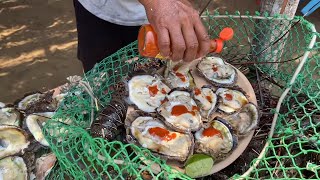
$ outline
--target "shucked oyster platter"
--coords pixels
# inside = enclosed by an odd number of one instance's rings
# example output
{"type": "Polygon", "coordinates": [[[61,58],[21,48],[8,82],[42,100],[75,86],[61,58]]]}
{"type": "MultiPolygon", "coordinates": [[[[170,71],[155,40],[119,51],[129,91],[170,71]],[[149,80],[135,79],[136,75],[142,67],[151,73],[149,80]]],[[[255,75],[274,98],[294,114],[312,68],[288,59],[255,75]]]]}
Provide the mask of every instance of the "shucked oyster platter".
{"type": "Polygon", "coordinates": [[[212,174],[228,166],[240,156],[249,143],[252,137],[259,120],[259,116],[256,98],[253,88],[245,76],[233,66],[225,62],[221,57],[211,56],[196,60],[189,64],[181,62],[176,63],[169,61],[165,62],[165,67],[160,68],[150,73],[145,72],[133,73],[127,80],[126,86],[128,91],[127,98],[129,104],[125,121],[127,141],[148,149],[158,156],[166,160],[172,167],[193,177],[201,177],[212,174]],[[188,172],[187,165],[192,161],[196,161],[195,156],[203,157],[201,156],[211,157],[213,164],[207,172],[201,172],[201,167],[193,170],[198,172],[188,172]]]}

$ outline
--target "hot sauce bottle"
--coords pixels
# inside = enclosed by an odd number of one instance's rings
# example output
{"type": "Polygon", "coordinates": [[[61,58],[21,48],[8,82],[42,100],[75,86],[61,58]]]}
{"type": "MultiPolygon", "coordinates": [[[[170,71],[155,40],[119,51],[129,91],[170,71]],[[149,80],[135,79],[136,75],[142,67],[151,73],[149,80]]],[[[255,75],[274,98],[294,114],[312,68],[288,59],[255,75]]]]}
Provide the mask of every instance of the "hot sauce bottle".
{"type": "MultiPolygon", "coordinates": [[[[147,25],[142,25],[139,31],[138,38],[138,48],[140,55],[146,57],[163,59],[164,58],[160,53],[158,46],[157,36],[156,33],[150,24],[145,24],[147,25]]],[[[228,27],[225,27],[219,34],[219,38],[213,39],[210,42],[210,53],[220,53],[222,50],[224,45],[224,41],[226,41],[232,39],[234,33],[232,28],[228,27]]]]}

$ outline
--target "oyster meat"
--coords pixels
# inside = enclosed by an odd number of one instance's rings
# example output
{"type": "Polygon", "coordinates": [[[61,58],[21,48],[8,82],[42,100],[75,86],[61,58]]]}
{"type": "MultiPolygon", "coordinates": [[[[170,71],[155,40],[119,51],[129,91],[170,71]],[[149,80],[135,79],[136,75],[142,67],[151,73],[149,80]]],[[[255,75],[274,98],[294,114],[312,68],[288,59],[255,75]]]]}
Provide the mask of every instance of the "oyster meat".
{"type": "Polygon", "coordinates": [[[164,84],[161,77],[157,75],[151,76],[153,75],[139,75],[131,78],[128,83],[129,97],[129,101],[130,101],[134,104],[141,110],[147,112],[155,112],[155,109],[160,106],[162,102],[165,98],[167,93],[171,90],[170,89],[166,84],[164,84]]]}
{"type": "Polygon", "coordinates": [[[225,61],[218,57],[205,57],[197,64],[197,68],[200,74],[203,76],[213,84],[217,86],[223,86],[227,87],[232,86],[236,83],[237,79],[237,73],[236,69],[229,64],[224,62],[225,61]]]}
{"type": "Polygon", "coordinates": [[[157,107],[157,111],[164,119],[164,123],[165,121],[166,125],[175,130],[180,132],[184,132],[197,131],[202,125],[202,121],[198,106],[195,102],[191,97],[190,93],[186,91],[174,90],[173,91],[169,93],[167,97],[167,101],[162,104],[158,109],[157,107]]]}
{"type": "Polygon", "coordinates": [[[233,131],[231,127],[227,122],[222,119],[218,117],[212,121],[206,124],[205,123],[205,127],[200,129],[200,130],[195,133],[195,151],[198,153],[202,153],[210,155],[216,159],[220,159],[223,158],[236,147],[238,142],[237,138],[233,135],[233,131]]]}
{"type": "Polygon", "coordinates": [[[36,140],[41,144],[44,146],[49,146],[49,144],[44,137],[43,133],[42,132],[42,128],[47,120],[48,120],[56,113],[52,112],[46,112],[44,113],[38,113],[32,114],[27,116],[26,120],[26,124],[29,130],[35,139],[36,140]]]}
{"type": "Polygon", "coordinates": [[[173,66],[173,68],[170,67],[170,63],[168,61],[168,66],[165,73],[164,78],[165,76],[166,81],[171,88],[186,88],[193,87],[195,84],[189,68],[189,66],[181,63],[179,63],[173,66]]]}
{"type": "Polygon", "coordinates": [[[235,112],[240,109],[246,104],[249,102],[246,96],[240,91],[232,89],[223,88],[219,88],[216,92],[216,93],[219,97],[219,101],[218,109],[226,113],[230,114],[235,112]]]}
{"type": "Polygon", "coordinates": [[[11,180],[27,180],[28,178],[27,168],[23,158],[16,156],[10,156],[0,160],[0,179],[3,180],[3,179],[6,180],[6,179],[11,180]]]}
{"type": "Polygon", "coordinates": [[[12,107],[5,107],[0,109],[0,124],[3,125],[8,125],[21,126],[21,116],[22,116],[20,112],[14,108],[12,107]]]}
{"type": "Polygon", "coordinates": [[[211,87],[207,86],[203,86],[200,90],[200,88],[194,88],[193,91],[193,95],[196,102],[200,108],[200,112],[202,117],[208,119],[209,117],[217,108],[218,97],[217,96],[213,91],[211,87]]]}
{"type": "Polygon", "coordinates": [[[237,132],[240,135],[244,135],[251,131],[252,130],[258,125],[259,119],[259,113],[257,107],[253,103],[249,103],[245,105],[244,105],[240,110],[233,114],[228,116],[225,118],[232,126],[237,132]]]}
{"type": "Polygon", "coordinates": [[[127,132],[127,141],[135,143],[138,142],[138,144],[145,148],[147,148],[164,158],[173,160],[184,161],[189,157],[189,155],[193,153],[193,137],[191,134],[187,134],[173,131],[163,124],[163,122],[151,116],[136,116],[132,115],[126,120],[127,132]]]}
{"type": "Polygon", "coordinates": [[[4,125],[0,126],[0,159],[4,157],[10,156],[16,154],[20,152],[24,153],[24,149],[28,147],[30,143],[27,139],[28,136],[26,132],[22,129],[18,127],[14,126],[7,125],[4,125]]]}

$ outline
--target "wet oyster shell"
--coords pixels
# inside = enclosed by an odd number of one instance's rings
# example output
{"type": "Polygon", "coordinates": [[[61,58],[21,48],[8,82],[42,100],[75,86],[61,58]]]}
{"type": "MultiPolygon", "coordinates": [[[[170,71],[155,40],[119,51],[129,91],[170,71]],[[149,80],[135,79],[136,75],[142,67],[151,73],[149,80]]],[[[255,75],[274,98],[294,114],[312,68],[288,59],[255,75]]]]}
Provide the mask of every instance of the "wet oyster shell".
{"type": "MultiPolygon", "coordinates": [[[[128,115],[126,120],[125,121],[126,130],[127,136],[126,138],[129,143],[136,144],[136,145],[144,147],[144,145],[139,143],[139,142],[133,134],[131,129],[132,127],[132,123],[138,118],[139,118],[143,117],[152,119],[152,121],[156,122],[159,124],[163,125],[164,128],[170,131],[174,132],[167,126],[161,121],[158,119],[156,114],[150,114],[140,111],[133,111],[128,115]]],[[[194,138],[192,134],[190,133],[179,133],[185,135],[190,138],[190,144],[188,147],[188,153],[184,156],[176,156],[166,155],[150,149],[155,155],[160,157],[166,160],[176,160],[182,162],[186,161],[193,153],[194,145],[194,138]]],[[[180,148],[174,148],[170,150],[176,150],[181,149],[181,145],[180,148]]],[[[183,143],[187,143],[184,140],[183,143]]],[[[176,132],[174,133],[178,133],[180,132],[176,132]]],[[[144,121],[147,122],[147,121],[148,120],[144,121]]],[[[161,146],[158,147],[161,148],[161,146]]]]}
{"type": "Polygon", "coordinates": [[[194,99],[200,109],[200,113],[203,118],[207,119],[216,111],[218,107],[218,103],[219,99],[218,97],[213,90],[213,87],[208,85],[206,85],[200,88],[194,88],[192,92],[193,99],[194,99]]]}
{"type": "Polygon", "coordinates": [[[22,114],[16,109],[12,107],[5,107],[0,109],[0,125],[11,125],[20,127],[21,125],[22,114]]]}
{"type": "Polygon", "coordinates": [[[238,76],[237,71],[234,67],[227,63],[222,59],[218,57],[203,57],[196,66],[197,69],[200,75],[211,82],[214,85],[220,87],[231,87],[235,85],[237,81],[238,76]]]}
{"type": "Polygon", "coordinates": [[[166,82],[169,86],[171,89],[176,88],[184,88],[186,89],[195,87],[195,84],[194,79],[191,73],[190,67],[186,64],[182,62],[176,63],[174,63],[170,61],[168,61],[167,66],[164,73],[164,77],[166,82]]]}
{"type": "Polygon", "coordinates": [[[28,138],[28,136],[26,132],[22,129],[16,126],[7,125],[3,125],[1,126],[0,127],[0,159],[5,157],[20,153],[20,151],[23,155],[25,149],[29,146],[30,143],[27,138],[28,138]]]}
{"type": "Polygon", "coordinates": [[[162,117],[160,119],[169,127],[174,130],[180,132],[184,133],[199,130],[202,126],[202,119],[200,114],[199,109],[196,103],[192,97],[190,91],[186,90],[182,90],[181,88],[175,88],[167,95],[167,99],[166,100],[160,107],[156,109],[157,113],[162,117]],[[178,106],[180,106],[179,109],[176,108],[179,114],[181,109],[182,110],[181,115],[172,115],[173,108],[178,106]],[[183,109],[180,108],[181,106],[183,109]],[[191,116],[188,115],[191,114],[191,116]]]}
{"type": "Polygon", "coordinates": [[[35,173],[36,180],[44,180],[47,175],[48,175],[54,166],[57,160],[55,155],[52,153],[48,153],[50,154],[45,154],[36,160],[35,170],[36,174],[35,173]]]}
{"type": "Polygon", "coordinates": [[[16,156],[10,156],[0,160],[0,177],[1,179],[20,180],[27,180],[28,178],[27,168],[23,158],[16,156]]]}
{"type": "Polygon", "coordinates": [[[216,117],[215,119],[205,124],[205,128],[201,128],[200,130],[195,133],[195,152],[199,153],[203,153],[211,156],[215,158],[216,162],[222,160],[226,157],[236,148],[238,144],[238,139],[236,135],[235,137],[234,131],[229,123],[223,119],[219,117],[216,117]],[[212,133],[212,136],[207,136],[203,135],[203,134],[206,129],[210,131],[205,132],[206,133],[212,133]],[[211,130],[215,130],[217,132],[210,132],[211,130]],[[211,127],[215,128],[210,130],[208,128],[213,128],[211,127]]]}
{"type": "Polygon", "coordinates": [[[219,97],[218,109],[222,111],[227,114],[231,114],[237,111],[242,108],[245,104],[249,103],[248,97],[246,96],[245,92],[240,89],[222,88],[218,88],[220,89],[217,89],[216,93],[219,97]]]}
{"type": "Polygon", "coordinates": [[[245,135],[256,128],[259,122],[260,116],[259,110],[258,110],[257,106],[250,102],[242,107],[242,108],[235,113],[224,118],[231,124],[232,128],[236,130],[237,134],[242,136],[245,135]]]}
{"type": "Polygon", "coordinates": [[[156,74],[150,75],[142,74],[144,75],[136,75],[134,76],[130,79],[129,80],[126,85],[127,90],[129,93],[127,101],[128,101],[128,104],[133,105],[138,109],[147,112],[155,112],[156,108],[160,106],[162,101],[165,99],[166,95],[171,89],[165,84],[163,79],[160,75],[156,74]]]}
{"type": "Polygon", "coordinates": [[[41,145],[45,146],[49,146],[49,144],[46,140],[42,132],[42,127],[44,126],[45,122],[49,120],[55,113],[53,112],[46,112],[44,113],[36,113],[28,115],[25,120],[26,125],[28,129],[33,136],[35,140],[39,142],[41,145]]]}

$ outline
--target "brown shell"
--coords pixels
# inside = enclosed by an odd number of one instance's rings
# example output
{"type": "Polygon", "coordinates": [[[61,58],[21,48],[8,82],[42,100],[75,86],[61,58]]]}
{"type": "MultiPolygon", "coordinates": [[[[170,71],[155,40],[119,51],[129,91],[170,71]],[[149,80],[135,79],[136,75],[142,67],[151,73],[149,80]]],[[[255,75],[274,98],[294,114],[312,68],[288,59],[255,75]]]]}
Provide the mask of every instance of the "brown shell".
{"type": "MultiPolygon", "coordinates": [[[[142,147],[142,146],[138,141],[132,134],[130,129],[131,127],[132,122],[135,121],[138,117],[143,116],[148,116],[153,118],[157,121],[161,123],[164,123],[157,118],[158,115],[154,113],[146,113],[142,111],[132,111],[127,117],[125,121],[126,133],[126,139],[128,143],[131,143],[139,146],[142,147]]],[[[190,137],[192,143],[189,150],[189,155],[188,153],[187,157],[181,157],[169,156],[158,153],[151,150],[150,150],[154,155],[159,157],[165,160],[175,160],[181,162],[179,163],[184,162],[193,154],[194,148],[194,138],[192,134],[190,133],[183,133],[190,137]]],[[[165,124],[165,127],[169,130],[173,130],[166,126],[165,124]]]]}

